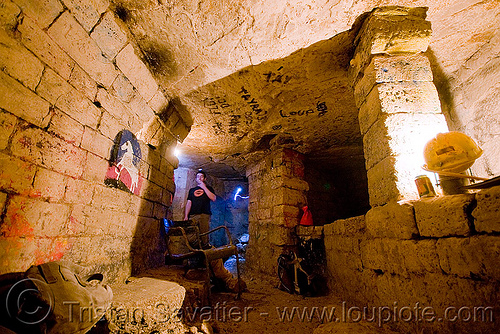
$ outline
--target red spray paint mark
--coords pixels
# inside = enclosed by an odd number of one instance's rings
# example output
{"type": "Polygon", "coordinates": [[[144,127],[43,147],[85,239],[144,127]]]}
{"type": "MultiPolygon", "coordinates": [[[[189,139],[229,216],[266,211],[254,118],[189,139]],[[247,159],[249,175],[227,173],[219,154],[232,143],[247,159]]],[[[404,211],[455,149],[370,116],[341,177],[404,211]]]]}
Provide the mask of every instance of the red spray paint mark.
{"type": "Polygon", "coordinates": [[[60,260],[64,255],[71,247],[67,239],[61,241],[57,241],[52,245],[51,249],[48,249],[46,253],[39,249],[36,250],[34,254],[35,257],[34,264],[37,265],[48,262],[60,260]]]}
{"type": "Polygon", "coordinates": [[[24,215],[24,210],[25,206],[23,203],[19,203],[13,202],[9,207],[4,222],[1,227],[0,232],[6,237],[30,237],[34,236],[34,230],[24,215]]]}
{"type": "MultiPolygon", "coordinates": [[[[5,237],[14,238],[10,244],[10,252],[14,251],[15,252],[22,250],[23,244],[19,242],[20,238],[31,240],[34,238],[34,229],[25,216],[26,203],[24,201],[18,202],[13,201],[9,206],[7,212],[4,222],[0,228],[0,233],[5,237]],[[14,242],[15,238],[17,241],[14,242]]],[[[34,264],[36,265],[47,262],[59,260],[64,256],[65,252],[72,247],[66,239],[61,241],[54,241],[52,244],[45,248],[38,247],[34,253],[34,264]]]]}

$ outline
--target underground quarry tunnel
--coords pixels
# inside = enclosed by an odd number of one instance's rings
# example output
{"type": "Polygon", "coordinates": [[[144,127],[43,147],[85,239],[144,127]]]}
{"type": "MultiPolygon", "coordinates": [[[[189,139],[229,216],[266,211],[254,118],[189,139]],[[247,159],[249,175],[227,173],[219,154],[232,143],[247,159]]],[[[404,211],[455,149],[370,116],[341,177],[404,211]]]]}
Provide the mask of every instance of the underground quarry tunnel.
{"type": "MultiPolygon", "coordinates": [[[[2,0],[0,4],[0,211],[1,329],[5,333],[276,333],[498,333],[500,312],[500,161],[500,3],[496,0],[367,0],[265,1],[163,0],[2,0]],[[207,174],[206,181],[217,198],[211,202],[210,228],[228,227],[230,238],[220,233],[209,238],[214,248],[232,241],[237,247],[242,278],[248,287],[237,300],[233,292],[217,291],[205,274],[213,269],[192,268],[192,260],[169,262],[169,225],[185,223],[186,205],[200,168],[207,174]],[[479,152],[462,171],[430,170],[424,151],[427,143],[443,133],[466,134],[479,152]],[[49,300],[42,316],[23,307],[27,290],[49,300]],[[416,185],[425,174],[434,193],[423,194],[416,185]],[[309,280],[302,282],[288,270],[297,270],[300,263],[309,280]],[[279,259],[295,254],[285,270],[279,259]],[[287,291],[283,279],[290,278],[295,291],[287,291]],[[113,295],[97,294],[106,284],[113,295]],[[23,286],[17,302],[9,299],[23,286]],[[61,293],[71,283],[72,294],[61,293]],[[280,313],[285,307],[298,315],[280,313]],[[458,186],[445,190],[446,181],[458,186]]],[[[455,144],[447,144],[438,153],[456,152],[455,144]]],[[[235,261],[225,263],[233,276],[235,261]]]]}

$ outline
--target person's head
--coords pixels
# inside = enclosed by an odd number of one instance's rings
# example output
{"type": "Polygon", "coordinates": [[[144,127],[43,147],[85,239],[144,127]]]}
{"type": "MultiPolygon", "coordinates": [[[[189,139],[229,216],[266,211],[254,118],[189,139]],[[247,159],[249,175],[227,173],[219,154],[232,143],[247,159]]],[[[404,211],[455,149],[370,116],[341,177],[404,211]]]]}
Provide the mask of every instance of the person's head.
{"type": "Polygon", "coordinates": [[[206,179],[206,174],[203,170],[199,170],[196,175],[196,180],[199,181],[205,181],[206,179]]]}

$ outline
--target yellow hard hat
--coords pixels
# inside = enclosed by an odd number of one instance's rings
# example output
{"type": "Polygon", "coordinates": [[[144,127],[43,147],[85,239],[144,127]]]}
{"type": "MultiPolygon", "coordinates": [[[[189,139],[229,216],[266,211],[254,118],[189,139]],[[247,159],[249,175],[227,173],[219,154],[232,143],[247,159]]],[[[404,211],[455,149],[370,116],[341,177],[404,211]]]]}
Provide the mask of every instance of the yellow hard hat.
{"type": "Polygon", "coordinates": [[[439,133],[424,146],[424,158],[426,162],[426,166],[429,170],[438,171],[442,171],[455,172],[459,173],[464,171],[471,167],[477,158],[481,156],[483,152],[481,148],[468,136],[460,132],[452,131],[445,133],[439,133]]]}

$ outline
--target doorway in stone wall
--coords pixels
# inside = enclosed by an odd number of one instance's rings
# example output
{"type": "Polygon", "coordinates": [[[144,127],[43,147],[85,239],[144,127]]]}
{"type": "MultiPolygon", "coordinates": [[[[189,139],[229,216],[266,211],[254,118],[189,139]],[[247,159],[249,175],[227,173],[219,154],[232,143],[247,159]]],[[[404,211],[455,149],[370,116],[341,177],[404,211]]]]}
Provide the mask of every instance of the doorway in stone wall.
{"type": "MultiPolygon", "coordinates": [[[[215,201],[211,203],[211,214],[210,229],[225,225],[229,230],[234,243],[238,245],[243,266],[245,256],[245,252],[248,241],[248,232],[249,220],[248,205],[249,201],[248,180],[244,178],[232,179],[224,179],[215,177],[213,172],[207,171],[207,184],[213,188],[217,197],[215,201]]],[[[185,207],[189,189],[196,186],[195,177],[197,169],[183,167],[179,167],[174,171],[175,191],[170,214],[170,218],[174,220],[183,220],[185,207]]],[[[210,240],[211,244],[215,246],[221,246],[229,241],[223,229],[212,234],[210,240]]],[[[228,260],[227,264],[228,268],[231,272],[236,272],[236,260],[233,258],[228,260]]]]}
{"type": "MultiPolygon", "coordinates": [[[[223,186],[218,189],[223,190],[223,194],[217,194],[217,200],[212,203],[212,207],[211,228],[215,228],[219,226],[226,226],[230,233],[234,243],[238,246],[239,252],[239,257],[241,268],[244,264],[245,260],[245,253],[249,238],[248,231],[249,222],[248,217],[249,213],[248,208],[249,197],[248,192],[248,184],[247,180],[220,180],[223,186]]],[[[223,230],[221,230],[212,234],[210,241],[215,246],[219,246],[228,243],[227,237],[223,230]]],[[[226,268],[235,274],[236,272],[236,259],[234,256],[226,260],[225,264],[226,268]]]]}

